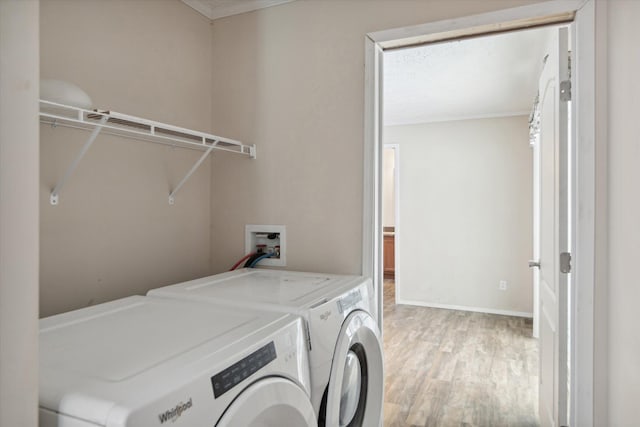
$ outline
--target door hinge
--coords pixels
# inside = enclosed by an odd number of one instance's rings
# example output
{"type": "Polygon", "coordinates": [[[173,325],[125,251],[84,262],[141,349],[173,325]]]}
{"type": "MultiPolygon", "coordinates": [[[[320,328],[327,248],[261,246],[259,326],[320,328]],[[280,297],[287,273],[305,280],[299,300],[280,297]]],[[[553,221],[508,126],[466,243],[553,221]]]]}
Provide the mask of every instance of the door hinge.
{"type": "Polygon", "coordinates": [[[560,270],[561,272],[566,274],[571,272],[571,254],[567,252],[564,252],[560,254],[560,270]]]}
{"type": "Polygon", "coordinates": [[[560,83],[560,97],[561,101],[566,102],[571,100],[571,81],[569,80],[565,80],[560,83]]]}

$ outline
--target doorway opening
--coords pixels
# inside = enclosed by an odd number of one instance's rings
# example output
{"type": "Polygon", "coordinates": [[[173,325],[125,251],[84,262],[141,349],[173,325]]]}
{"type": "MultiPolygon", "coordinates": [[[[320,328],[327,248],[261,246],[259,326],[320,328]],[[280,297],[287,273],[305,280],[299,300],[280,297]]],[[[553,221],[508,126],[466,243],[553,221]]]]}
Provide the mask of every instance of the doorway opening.
{"type": "MultiPolygon", "coordinates": [[[[571,310],[571,342],[566,353],[570,353],[572,363],[570,415],[572,424],[593,425],[593,349],[593,304],[594,278],[592,268],[594,261],[594,219],[591,209],[576,216],[575,205],[592,206],[595,194],[593,157],[594,153],[593,140],[595,133],[593,126],[596,111],[593,96],[595,85],[593,74],[595,59],[593,36],[594,32],[594,1],[576,1],[562,3],[546,3],[446,21],[368,34],[366,46],[365,137],[365,195],[363,249],[363,273],[373,277],[378,300],[379,320],[382,328],[383,317],[382,254],[381,164],[383,127],[381,112],[383,50],[434,42],[462,39],[504,31],[574,21],[571,32],[577,50],[573,67],[577,71],[569,80],[575,89],[573,93],[574,131],[571,143],[578,147],[562,153],[565,157],[569,152],[575,161],[573,186],[577,189],[570,200],[574,231],[570,237],[576,252],[571,254],[571,281],[567,287],[573,296],[571,310]]],[[[543,426],[552,423],[562,425],[567,416],[557,385],[564,382],[560,379],[548,391],[552,394],[553,413],[540,419],[543,426]]],[[[557,366],[563,366],[556,351],[550,361],[557,366]]],[[[554,264],[561,265],[563,260],[554,258],[554,264]]],[[[562,254],[565,262],[570,258],[562,254]]]]}
{"type": "Polygon", "coordinates": [[[528,261],[537,257],[534,228],[534,188],[534,156],[539,115],[534,113],[541,74],[558,26],[552,26],[383,52],[383,118],[382,203],[385,327],[387,331],[388,403],[392,409],[386,422],[499,424],[538,425],[538,351],[534,333],[534,301],[537,295],[528,261]],[[394,383],[400,380],[405,385],[419,378],[421,392],[415,393],[427,397],[431,388],[438,388],[440,405],[433,405],[420,416],[411,410],[418,402],[399,402],[394,383]],[[412,342],[404,345],[425,370],[408,369],[403,357],[393,351],[412,329],[424,342],[411,351],[412,342]],[[395,198],[398,172],[402,175],[403,198],[395,198]],[[464,406],[484,408],[471,415],[460,412],[464,406]],[[395,230],[395,223],[402,218],[402,232],[395,230]],[[402,147],[404,153],[396,158],[394,147],[402,147]],[[393,273],[402,274],[402,281],[396,280],[393,273]],[[443,375],[441,363],[450,371],[443,375]],[[438,334],[431,329],[437,323],[438,334]],[[422,331],[431,330],[428,337],[422,331]]]}

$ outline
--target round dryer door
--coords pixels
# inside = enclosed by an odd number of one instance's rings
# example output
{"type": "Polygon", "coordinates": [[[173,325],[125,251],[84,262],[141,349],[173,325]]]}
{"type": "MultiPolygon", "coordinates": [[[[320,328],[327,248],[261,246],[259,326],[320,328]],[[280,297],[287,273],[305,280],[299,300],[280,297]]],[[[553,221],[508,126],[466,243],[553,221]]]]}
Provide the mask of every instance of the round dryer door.
{"type": "Polygon", "coordinates": [[[316,427],[317,423],[313,408],[308,396],[301,388],[291,381],[280,377],[269,377],[258,381],[247,388],[235,399],[217,423],[215,427],[280,427],[284,426],[299,427],[316,427]]]}
{"type": "Polygon", "coordinates": [[[383,381],[384,377],[382,349],[379,330],[375,321],[367,312],[357,310],[351,313],[343,323],[334,354],[326,399],[325,425],[338,427],[375,426],[382,425],[383,381]]]}

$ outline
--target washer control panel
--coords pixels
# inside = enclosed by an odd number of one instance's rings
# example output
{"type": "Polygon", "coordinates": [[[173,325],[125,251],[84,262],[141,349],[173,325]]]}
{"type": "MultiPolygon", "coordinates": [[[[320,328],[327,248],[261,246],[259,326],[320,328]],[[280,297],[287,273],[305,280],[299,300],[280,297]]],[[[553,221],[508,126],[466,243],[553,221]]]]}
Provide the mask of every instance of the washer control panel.
{"type": "Polygon", "coordinates": [[[338,309],[341,314],[347,312],[357,305],[362,301],[362,297],[360,289],[358,289],[351,292],[345,296],[339,299],[337,302],[338,309]]]}
{"type": "Polygon", "coordinates": [[[218,373],[211,378],[212,385],[215,398],[218,398],[244,380],[277,358],[275,343],[272,341],[244,358],[218,373]]]}

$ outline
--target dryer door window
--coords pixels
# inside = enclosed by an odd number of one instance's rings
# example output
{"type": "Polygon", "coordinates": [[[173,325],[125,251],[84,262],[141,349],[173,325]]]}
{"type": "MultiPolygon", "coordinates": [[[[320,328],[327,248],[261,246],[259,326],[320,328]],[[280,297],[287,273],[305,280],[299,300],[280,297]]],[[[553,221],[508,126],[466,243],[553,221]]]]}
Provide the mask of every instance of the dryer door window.
{"type": "Polygon", "coordinates": [[[360,405],[359,404],[362,400],[361,392],[366,389],[366,360],[361,360],[353,348],[349,350],[346,357],[341,388],[341,395],[339,421],[340,426],[349,425],[356,416],[360,405]],[[365,383],[363,388],[363,379],[365,383]]]}
{"type": "Polygon", "coordinates": [[[304,390],[291,381],[280,377],[269,377],[260,380],[247,387],[231,404],[217,423],[215,427],[279,427],[283,426],[300,427],[316,427],[317,423],[313,408],[307,395],[304,390]]]}
{"type": "Polygon", "coordinates": [[[326,397],[326,412],[324,416],[324,425],[344,427],[369,426],[381,425],[382,404],[383,396],[383,362],[380,335],[375,321],[367,312],[357,310],[351,313],[344,322],[336,345],[326,397]]]}

